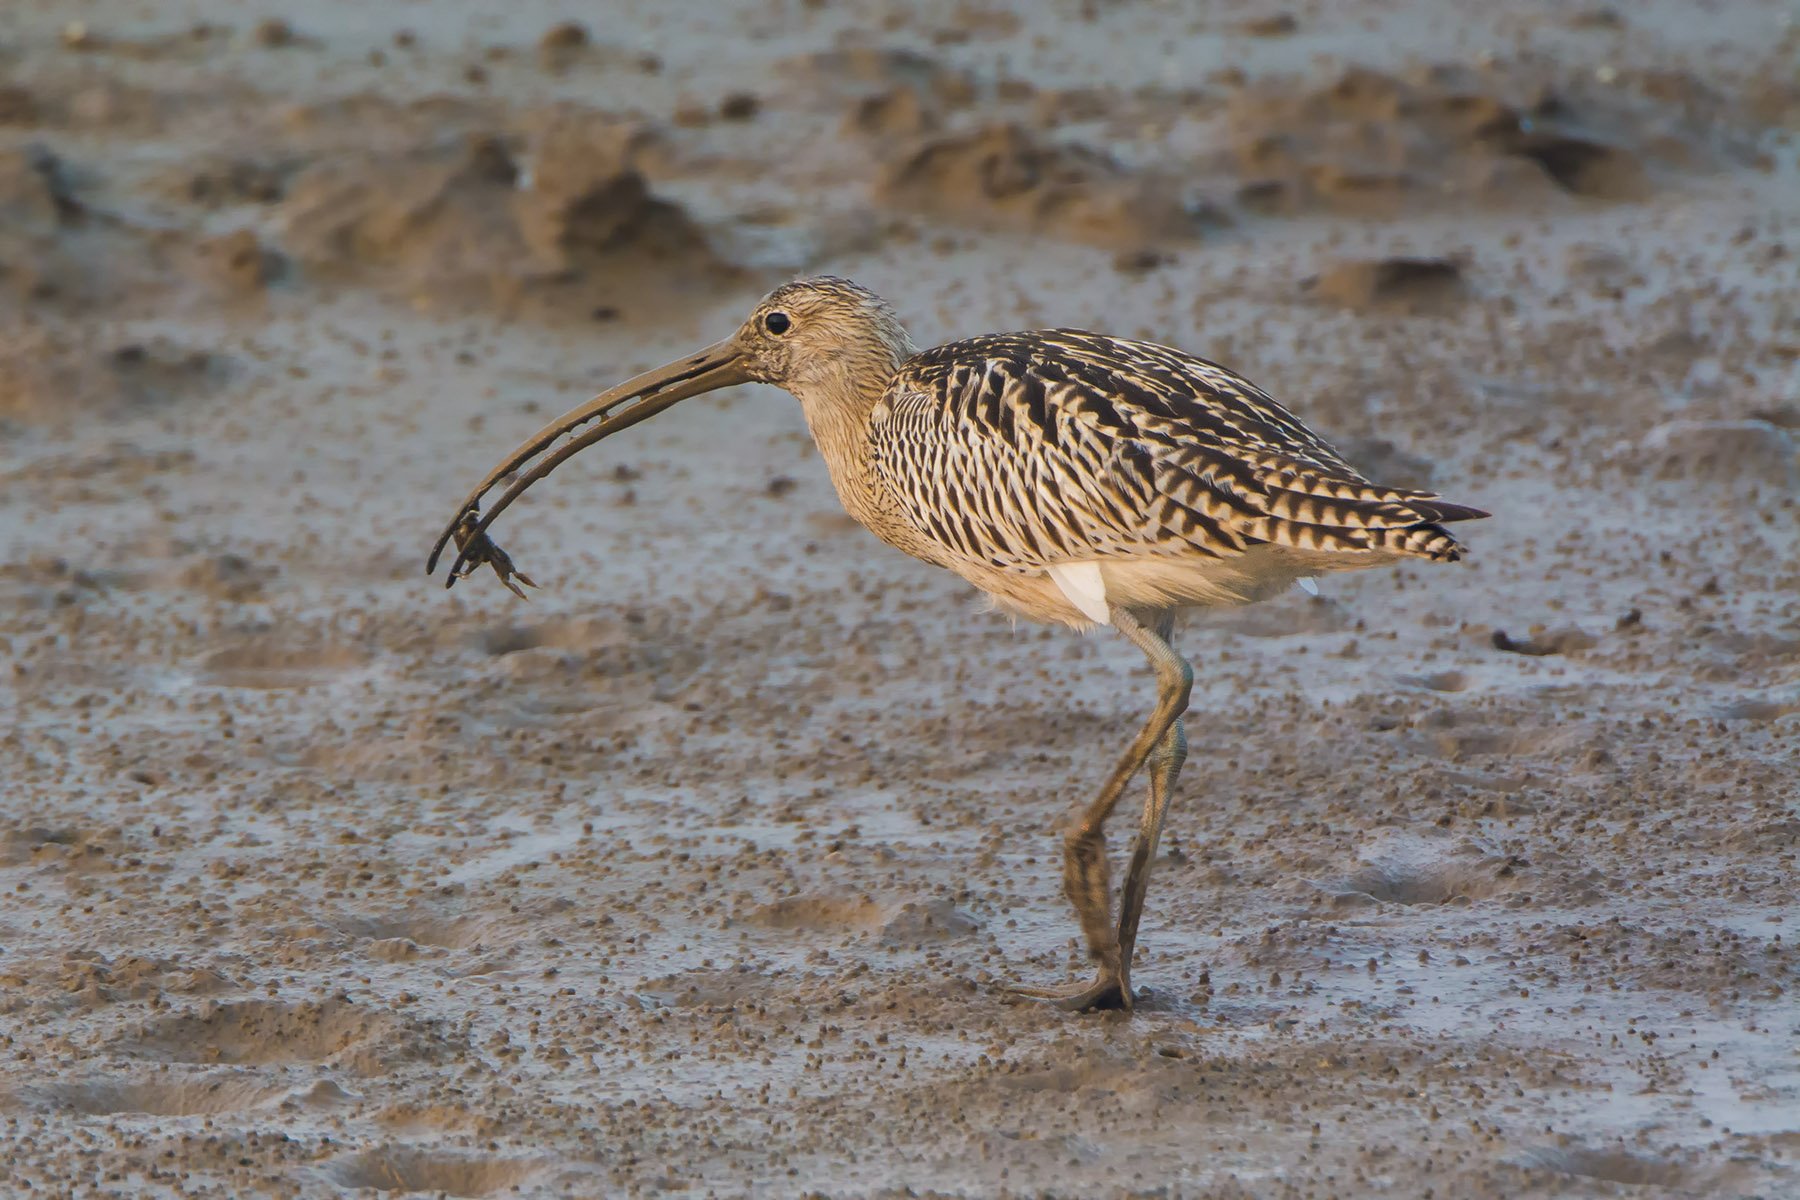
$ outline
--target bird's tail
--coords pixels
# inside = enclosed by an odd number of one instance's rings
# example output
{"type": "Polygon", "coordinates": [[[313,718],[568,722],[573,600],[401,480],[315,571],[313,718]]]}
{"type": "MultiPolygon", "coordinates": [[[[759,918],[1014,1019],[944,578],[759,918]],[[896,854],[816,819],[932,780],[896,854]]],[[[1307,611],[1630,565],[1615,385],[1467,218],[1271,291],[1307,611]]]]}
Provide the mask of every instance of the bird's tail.
{"type": "Polygon", "coordinates": [[[1432,498],[1409,501],[1407,505],[1423,519],[1418,525],[1370,531],[1383,548],[1434,561],[1455,562],[1462,558],[1462,544],[1442,525],[1453,522],[1482,519],[1491,515],[1485,511],[1432,498]]]}

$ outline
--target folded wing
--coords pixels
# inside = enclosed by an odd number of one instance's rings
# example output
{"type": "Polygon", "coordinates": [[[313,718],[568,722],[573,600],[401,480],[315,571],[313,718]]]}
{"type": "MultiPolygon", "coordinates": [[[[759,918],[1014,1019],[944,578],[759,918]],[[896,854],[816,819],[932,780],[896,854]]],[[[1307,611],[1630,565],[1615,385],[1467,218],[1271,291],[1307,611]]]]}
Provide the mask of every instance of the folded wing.
{"type": "Polygon", "coordinates": [[[975,338],[923,352],[903,367],[883,399],[887,418],[874,424],[875,467],[913,526],[954,555],[995,567],[1031,570],[1121,556],[1182,555],[1228,559],[1261,544],[1352,554],[1386,551],[1454,560],[1458,543],[1440,524],[1487,515],[1428,493],[1374,485],[1264,392],[1227,369],[1168,348],[1067,330],[975,338]]]}

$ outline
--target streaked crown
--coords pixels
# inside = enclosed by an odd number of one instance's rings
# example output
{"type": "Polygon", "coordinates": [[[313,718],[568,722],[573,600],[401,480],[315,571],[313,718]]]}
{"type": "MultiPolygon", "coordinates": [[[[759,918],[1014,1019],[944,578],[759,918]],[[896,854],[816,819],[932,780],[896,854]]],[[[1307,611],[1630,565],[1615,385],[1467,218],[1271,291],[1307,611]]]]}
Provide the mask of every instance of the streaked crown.
{"type": "Polygon", "coordinates": [[[916,350],[892,307],[877,294],[848,279],[824,275],[783,285],[762,299],[735,337],[750,365],[751,375],[760,381],[786,387],[805,401],[812,394],[835,390],[849,380],[884,382],[916,350]]]}

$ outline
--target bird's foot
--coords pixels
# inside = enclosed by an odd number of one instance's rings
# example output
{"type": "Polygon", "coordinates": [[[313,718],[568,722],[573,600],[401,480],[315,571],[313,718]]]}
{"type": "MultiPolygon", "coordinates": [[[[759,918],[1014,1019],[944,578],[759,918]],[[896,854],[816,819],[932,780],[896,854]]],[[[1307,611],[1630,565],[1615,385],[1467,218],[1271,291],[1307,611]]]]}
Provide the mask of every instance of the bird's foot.
{"type": "Polygon", "coordinates": [[[1101,1010],[1133,1011],[1135,997],[1130,988],[1129,979],[1103,970],[1091,985],[1073,992],[1017,986],[1009,989],[1014,994],[1047,1002],[1065,1011],[1077,1013],[1101,1010]]]}
{"type": "Polygon", "coordinates": [[[464,513],[453,533],[454,541],[464,558],[463,565],[454,578],[465,578],[484,564],[490,566],[505,587],[522,599],[527,599],[526,594],[518,585],[537,587],[530,577],[516,568],[508,555],[493,542],[484,531],[475,532],[480,516],[473,508],[464,513]]]}

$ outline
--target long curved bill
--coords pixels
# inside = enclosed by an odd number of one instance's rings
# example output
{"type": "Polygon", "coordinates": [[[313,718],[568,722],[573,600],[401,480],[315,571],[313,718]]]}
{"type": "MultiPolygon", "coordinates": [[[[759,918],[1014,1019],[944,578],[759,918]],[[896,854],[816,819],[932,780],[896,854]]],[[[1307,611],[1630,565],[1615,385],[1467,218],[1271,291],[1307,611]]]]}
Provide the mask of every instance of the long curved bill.
{"type": "Polygon", "coordinates": [[[459,552],[447,577],[446,588],[484,564],[490,565],[508,588],[523,596],[514,579],[533,587],[532,580],[515,569],[507,555],[487,537],[487,528],[513,501],[567,459],[610,435],[656,415],[683,399],[750,380],[737,344],[728,339],[687,357],[628,380],[575,409],[543,428],[494,468],[470,494],[434,545],[425,567],[432,574],[446,545],[454,538],[459,552]],[[561,445],[515,481],[483,516],[479,502],[498,483],[553,447],[564,435],[597,418],[606,418],[597,425],[561,445]]]}

